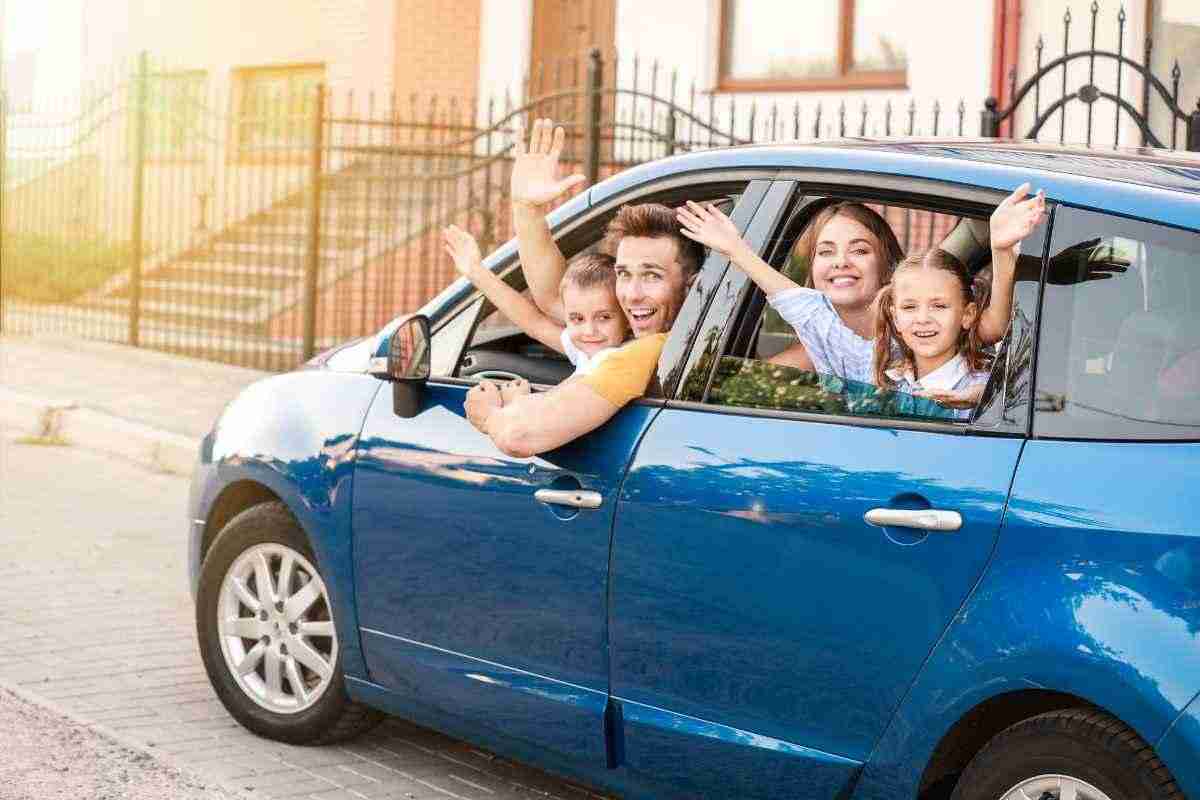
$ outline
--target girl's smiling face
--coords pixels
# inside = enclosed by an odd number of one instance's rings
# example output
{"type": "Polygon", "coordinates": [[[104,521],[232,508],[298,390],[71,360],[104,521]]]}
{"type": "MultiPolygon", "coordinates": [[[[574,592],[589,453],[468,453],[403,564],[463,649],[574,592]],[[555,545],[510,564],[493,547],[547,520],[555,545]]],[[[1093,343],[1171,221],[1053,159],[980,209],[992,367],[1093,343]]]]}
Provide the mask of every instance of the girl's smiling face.
{"type": "Polygon", "coordinates": [[[913,353],[918,380],[948,362],[958,353],[961,333],[970,329],[978,312],[976,304],[965,300],[964,289],[956,275],[944,270],[925,268],[899,270],[892,281],[893,317],[896,330],[905,344],[913,353]]]}
{"type": "Polygon", "coordinates": [[[850,217],[839,214],[827,222],[818,233],[811,263],[811,272],[813,287],[827,296],[835,307],[858,309],[870,305],[881,286],[883,273],[881,248],[874,234],[866,227],[850,217]]]}

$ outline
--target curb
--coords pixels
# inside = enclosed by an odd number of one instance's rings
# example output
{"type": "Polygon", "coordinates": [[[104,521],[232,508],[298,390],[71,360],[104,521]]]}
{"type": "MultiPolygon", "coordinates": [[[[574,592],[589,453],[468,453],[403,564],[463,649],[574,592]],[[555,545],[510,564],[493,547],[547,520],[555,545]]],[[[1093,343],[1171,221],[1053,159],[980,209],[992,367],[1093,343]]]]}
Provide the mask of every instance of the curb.
{"type": "Polygon", "coordinates": [[[254,800],[256,796],[246,790],[206,778],[171,754],[159,749],[145,745],[130,737],[116,731],[104,724],[93,721],[84,715],[70,711],[53,701],[0,679],[0,689],[27,703],[41,708],[107,739],[128,750],[142,754],[206,788],[216,788],[238,800],[254,800]]]}
{"type": "Polygon", "coordinates": [[[20,393],[0,387],[0,425],[13,428],[19,433],[48,443],[61,442],[122,457],[155,470],[187,477],[191,474],[197,460],[199,441],[190,437],[155,428],[78,405],[69,401],[54,401],[20,393]]]}

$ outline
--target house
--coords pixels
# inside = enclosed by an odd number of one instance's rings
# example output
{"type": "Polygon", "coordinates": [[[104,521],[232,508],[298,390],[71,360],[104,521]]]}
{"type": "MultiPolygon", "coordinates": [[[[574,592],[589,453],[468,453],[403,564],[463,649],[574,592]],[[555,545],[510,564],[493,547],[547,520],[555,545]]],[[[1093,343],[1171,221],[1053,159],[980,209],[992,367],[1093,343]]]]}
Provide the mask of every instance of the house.
{"type": "Polygon", "coordinates": [[[321,343],[365,333],[400,309],[413,308],[453,277],[436,241],[438,227],[452,220],[477,226],[486,247],[507,237],[505,130],[516,113],[555,117],[569,123],[568,159],[599,177],[638,162],[689,148],[749,141],[863,135],[979,135],[989,123],[993,134],[1109,144],[1186,146],[1191,107],[1200,99],[1200,4],[1195,0],[1127,0],[1123,6],[1063,0],[393,0],[205,0],[72,0],[80,4],[81,27],[61,26],[80,42],[77,111],[48,126],[46,114],[9,117],[8,140],[54,156],[30,161],[35,177],[6,192],[6,218],[10,227],[92,235],[144,242],[144,286],[134,291],[124,275],[88,301],[116,315],[135,305],[177,339],[179,327],[199,325],[272,343],[284,365],[321,343]],[[1035,89],[1021,90],[1040,65],[1047,71],[1035,89]],[[1118,95],[1129,102],[1132,116],[1110,100],[1118,95]],[[584,122],[589,101],[601,124],[584,122]],[[1138,123],[1144,96],[1148,125],[1138,123]]]}
{"type": "MultiPolygon", "coordinates": [[[[403,0],[333,0],[179,3],[166,0],[83,0],[84,72],[96,74],[145,50],[191,79],[229,86],[232,95],[324,83],[338,92],[354,90],[361,102],[373,91],[379,104],[414,97],[457,97],[461,103],[506,95],[517,105],[539,81],[581,80],[586,66],[582,54],[598,46],[618,81],[631,79],[635,54],[644,72],[657,61],[657,90],[685,100],[694,89],[703,105],[713,101],[716,111],[799,107],[802,119],[811,123],[819,105],[828,123],[843,102],[857,124],[863,104],[869,107],[866,133],[908,132],[904,114],[911,100],[918,101],[914,132],[933,133],[931,111],[935,101],[943,112],[937,133],[957,133],[951,122],[961,101],[965,106],[964,134],[978,134],[978,115],[987,96],[1009,101],[1011,69],[1023,80],[1036,70],[1038,37],[1044,41],[1043,64],[1063,53],[1064,15],[1071,14],[1069,51],[1088,48],[1092,8],[1082,0],[814,0],[800,4],[789,0],[403,0]],[[884,108],[891,103],[894,125],[885,125],[884,108]]],[[[1181,97],[1200,96],[1200,4],[1192,0],[1113,0],[1098,7],[1095,48],[1142,60],[1147,36],[1155,40],[1150,66],[1169,88],[1171,68],[1180,63],[1181,97]]],[[[1111,141],[1116,115],[1101,112],[1093,122],[1093,140],[1111,141]]],[[[1095,84],[1115,88],[1115,64],[1105,59],[1095,62],[1095,84]]],[[[1069,64],[1067,86],[1086,84],[1091,65],[1083,58],[1069,64]]],[[[1068,116],[1063,139],[1086,140],[1086,121],[1068,116]]],[[[1122,87],[1129,97],[1139,97],[1140,77],[1127,68],[1122,87]]],[[[1124,121],[1121,139],[1130,144],[1138,132],[1135,123],[1124,121]]],[[[1043,109],[1058,96],[1046,81],[1041,98],[1043,109]]],[[[1020,110],[1018,132],[1032,122],[1032,110],[1020,110]]],[[[1166,122],[1162,110],[1151,110],[1156,123],[1166,122]]]]}

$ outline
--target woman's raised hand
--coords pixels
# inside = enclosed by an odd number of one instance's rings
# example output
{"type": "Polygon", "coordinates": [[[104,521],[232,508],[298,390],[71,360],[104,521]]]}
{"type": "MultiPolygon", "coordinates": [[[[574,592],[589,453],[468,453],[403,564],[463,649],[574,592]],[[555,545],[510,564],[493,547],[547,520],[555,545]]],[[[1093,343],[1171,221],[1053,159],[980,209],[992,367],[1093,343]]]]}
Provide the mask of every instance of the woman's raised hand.
{"type": "Polygon", "coordinates": [[[565,131],[561,126],[555,127],[550,119],[536,119],[533,123],[527,149],[524,140],[524,131],[518,122],[512,147],[514,160],[510,182],[510,193],[513,204],[544,205],[587,179],[578,172],[559,180],[557,176],[559,169],[559,161],[565,140],[565,131]]]}
{"type": "Polygon", "coordinates": [[[676,209],[677,219],[682,227],[681,233],[689,238],[726,256],[732,256],[737,250],[745,245],[736,227],[731,220],[711,203],[701,204],[689,200],[686,205],[676,209]]]}
{"type": "Polygon", "coordinates": [[[1031,186],[1028,182],[1023,184],[1001,202],[991,216],[989,227],[990,242],[993,249],[1004,250],[1013,248],[1041,222],[1045,215],[1045,204],[1044,193],[1041,189],[1033,197],[1027,197],[1031,186]]]}
{"type": "Polygon", "coordinates": [[[452,258],[456,271],[461,275],[471,279],[475,270],[479,268],[482,259],[480,250],[477,242],[471,234],[454,225],[450,225],[443,229],[442,236],[445,250],[452,258]]]}

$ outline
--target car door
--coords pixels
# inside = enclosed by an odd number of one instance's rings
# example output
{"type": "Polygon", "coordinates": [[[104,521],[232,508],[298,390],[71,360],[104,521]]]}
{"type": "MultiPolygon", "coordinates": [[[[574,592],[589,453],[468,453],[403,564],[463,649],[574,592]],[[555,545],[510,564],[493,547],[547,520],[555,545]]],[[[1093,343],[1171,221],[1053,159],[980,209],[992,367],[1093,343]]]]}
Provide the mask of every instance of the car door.
{"type": "MultiPolygon", "coordinates": [[[[409,420],[394,415],[389,392],[381,392],[366,418],[355,471],[353,510],[355,579],[363,648],[371,680],[389,690],[394,704],[418,721],[477,734],[493,733],[594,766],[607,764],[603,719],[608,698],[607,587],[611,527],[617,491],[638,440],[664,400],[635,401],[602,427],[566,446],[532,459],[506,456],[464,419],[463,400],[473,381],[444,376],[432,378],[425,389],[420,412],[409,420]],[[538,493],[569,490],[599,499],[595,509],[553,504],[538,493]]],[[[684,305],[666,351],[686,353],[690,329],[682,320],[698,324],[714,281],[700,280],[684,305]]],[[[733,215],[745,225],[768,183],[761,180],[757,188],[745,192],[733,215]]],[[[596,237],[615,206],[594,216],[596,237]]]]}
{"type": "MultiPolygon", "coordinates": [[[[788,403],[808,385],[799,372],[740,357],[745,332],[759,330],[754,289],[732,268],[709,311],[680,393],[649,425],[621,491],[614,530],[610,615],[613,700],[622,722],[622,768],[658,796],[766,798],[844,796],[920,666],[983,570],[996,538],[1024,437],[1027,383],[1011,372],[1028,363],[1006,347],[998,361],[984,409],[973,424],[858,415],[829,396],[788,403]],[[936,524],[959,515],[961,527],[943,531],[870,524],[864,518],[873,508],[900,512],[909,524],[936,524]]],[[[763,204],[751,226],[752,242],[776,265],[786,262],[791,244],[818,203],[811,197],[763,204]]],[[[1015,340],[1031,332],[1044,230],[1029,239],[1017,296],[1015,340]]],[[[853,189],[860,176],[848,175],[839,192],[900,209],[914,182],[893,186],[882,176],[853,189]]],[[[929,198],[955,198],[952,187],[927,187],[929,198]]],[[[986,219],[988,194],[973,211],[986,219]]]]}

